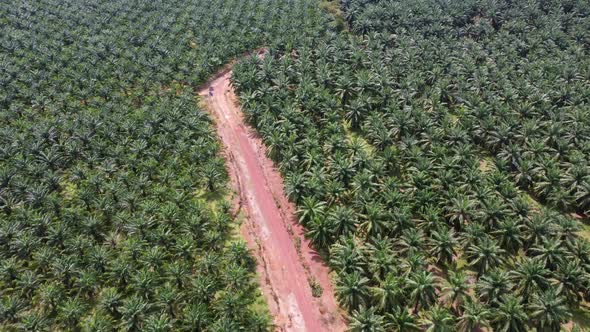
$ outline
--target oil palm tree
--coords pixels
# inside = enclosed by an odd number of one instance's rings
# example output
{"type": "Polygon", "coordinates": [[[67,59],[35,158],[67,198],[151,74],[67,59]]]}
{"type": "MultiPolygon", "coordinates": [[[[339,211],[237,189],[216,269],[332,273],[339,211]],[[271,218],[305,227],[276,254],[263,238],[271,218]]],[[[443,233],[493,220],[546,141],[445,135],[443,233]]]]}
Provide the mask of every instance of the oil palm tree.
{"type": "Polygon", "coordinates": [[[388,328],[398,331],[403,332],[418,331],[421,329],[418,325],[417,316],[411,315],[405,307],[394,307],[391,313],[386,314],[385,318],[388,328]]]}
{"type": "Polygon", "coordinates": [[[348,309],[357,309],[362,306],[366,306],[369,298],[369,279],[363,276],[358,272],[352,272],[354,273],[343,274],[336,283],[336,295],[339,302],[342,306],[348,309]]]}
{"type": "Polygon", "coordinates": [[[502,296],[510,293],[514,285],[511,281],[511,278],[508,272],[500,268],[496,268],[481,276],[476,285],[476,293],[478,294],[481,301],[487,304],[497,304],[499,300],[502,296]]]}
{"type": "Polygon", "coordinates": [[[314,196],[308,196],[303,198],[301,206],[297,211],[299,218],[299,222],[304,225],[316,218],[322,218],[325,210],[325,203],[317,200],[314,196]]]}
{"type": "Polygon", "coordinates": [[[514,269],[510,273],[511,278],[515,284],[519,295],[522,296],[522,300],[527,303],[531,295],[538,293],[547,289],[550,285],[549,276],[550,278],[550,271],[545,267],[545,263],[541,260],[537,258],[524,258],[518,262],[514,269]]]}
{"type": "Polygon", "coordinates": [[[383,316],[380,315],[375,312],[375,308],[370,308],[360,307],[360,309],[352,312],[351,320],[347,331],[356,332],[386,332],[386,327],[383,316]]]}
{"type": "Polygon", "coordinates": [[[494,311],[495,318],[492,325],[494,330],[506,332],[523,332],[527,330],[527,326],[528,318],[524,306],[521,304],[522,300],[514,295],[506,295],[501,298],[497,311],[494,311]]]}
{"type": "Polygon", "coordinates": [[[311,240],[318,248],[327,248],[333,241],[333,232],[334,226],[331,219],[327,218],[323,216],[317,216],[313,219],[307,223],[308,230],[306,234],[311,240]]]}
{"type": "Polygon", "coordinates": [[[375,307],[382,312],[388,312],[395,308],[402,307],[406,302],[407,291],[406,290],[406,279],[402,276],[397,276],[394,272],[387,274],[384,280],[380,281],[378,286],[371,287],[370,291],[375,303],[375,307]]]}
{"type": "Polygon", "coordinates": [[[485,273],[489,270],[502,264],[504,260],[505,251],[499,247],[496,241],[488,237],[484,237],[479,244],[469,246],[467,250],[467,257],[469,264],[475,268],[479,276],[485,273]]]}
{"type": "Polygon", "coordinates": [[[456,254],[455,249],[458,243],[454,235],[453,231],[444,228],[439,230],[432,232],[430,239],[430,247],[431,245],[430,254],[434,257],[436,257],[438,264],[448,265],[456,254]]]}
{"type": "Polygon", "coordinates": [[[490,319],[492,318],[491,311],[486,306],[479,302],[475,300],[469,300],[464,303],[462,313],[458,318],[457,329],[462,332],[476,331],[481,329],[490,327],[490,319]]]}
{"type": "Polygon", "coordinates": [[[509,253],[513,254],[520,249],[523,245],[523,225],[519,221],[512,218],[507,218],[499,223],[497,230],[494,231],[494,235],[498,236],[498,241],[501,247],[509,253]]]}
{"type": "Polygon", "coordinates": [[[425,314],[421,321],[426,327],[425,331],[432,332],[448,332],[455,331],[455,316],[453,316],[449,310],[439,305],[436,305],[428,310],[425,314]]]}
{"type": "Polygon", "coordinates": [[[362,248],[358,247],[353,237],[344,237],[330,248],[330,264],[333,269],[339,273],[343,273],[364,272],[366,261],[365,254],[362,248]]]}
{"type": "Polygon", "coordinates": [[[407,282],[410,296],[414,304],[413,309],[414,314],[417,314],[419,308],[423,309],[427,309],[435,302],[437,289],[437,281],[435,276],[429,272],[423,270],[421,271],[417,271],[409,275],[407,282]]]}
{"type": "Polygon", "coordinates": [[[327,218],[329,219],[331,224],[333,227],[334,236],[338,238],[343,235],[350,235],[354,233],[356,229],[358,223],[358,219],[357,212],[353,209],[345,205],[336,205],[328,214],[327,218]]]}
{"type": "Polygon", "coordinates": [[[559,287],[557,288],[550,288],[539,294],[535,294],[532,299],[529,308],[537,331],[548,331],[552,332],[561,330],[561,325],[572,317],[572,315],[566,303],[566,299],[560,294],[562,289],[559,287]]]}
{"type": "Polygon", "coordinates": [[[582,294],[588,289],[590,281],[588,276],[584,271],[578,259],[573,259],[562,263],[555,272],[555,277],[559,283],[559,285],[562,289],[563,296],[567,299],[568,303],[575,304],[582,302],[582,294]]]}
{"type": "Polygon", "coordinates": [[[455,230],[459,231],[463,228],[464,224],[469,222],[473,217],[475,206],[475,202],[466,195],[458,194],[457,196],[452,198],[451,201],[452,205],[447,208],[447,217],[454,226],[455,230]]]}
{"type": "Polygon", "coordinates": [[[449,271],[448,276],[445,280],[441,290],[442,297],[441,297],[444,301],[450,305],[451,310],[456,313],[460,313],[461,308],[463,303],[465,299],[469,298],[469,294],[470,288],[468,280],[468,276],[462,271],[449,271]]]}
{"type": "Polygon", "coordinates": [[[537,258],[544,263],[547,268],[551,270],[555,270],[558,265],[565,259],[566,253],[561,240],[557,238],[548,238],[543,244],[531,247],[528,251],[532,257],[537,258]]]}
{"type": "Polygon", "coordinates": [[[144,316],[150,305],[144,301],[140,296],[134,296],[127,299],[123,302],[118,310],[121,314],[122,318],[122,328],[132,330],[136,329],[141,328],[143,322],[144,316]]]}

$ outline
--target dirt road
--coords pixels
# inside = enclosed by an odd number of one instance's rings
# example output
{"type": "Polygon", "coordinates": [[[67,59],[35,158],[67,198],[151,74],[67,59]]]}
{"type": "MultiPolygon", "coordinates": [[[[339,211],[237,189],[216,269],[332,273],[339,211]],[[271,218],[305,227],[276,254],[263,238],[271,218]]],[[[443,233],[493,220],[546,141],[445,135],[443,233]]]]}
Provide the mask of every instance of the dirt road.
{"type": "Polygon", "coordinates": [[[234,189],[238,195],[234,204],[247,214],[240,230],[257,260],[257,271],[261,285],[275,323],[277,331],[345,331],[345,324],[335,300],[328,269],[303,235],[305,230],[296,222],[295,208],[284,195],[282,178],[270,159],[266,157],[262,142],[253,129],[245,124],[234,93],[230,85],[231,70],[225,70],[201,89],[199,93],[203,98],[209,111],[215,119],[217,131],[223,143],[226,156],[226,162],[234,189]],[[320,298],[313,297],[309,280],[314,280],[324,289],[320,298]],[[301,241],[300,249],[295,248],[297,241],[301,241]]]}

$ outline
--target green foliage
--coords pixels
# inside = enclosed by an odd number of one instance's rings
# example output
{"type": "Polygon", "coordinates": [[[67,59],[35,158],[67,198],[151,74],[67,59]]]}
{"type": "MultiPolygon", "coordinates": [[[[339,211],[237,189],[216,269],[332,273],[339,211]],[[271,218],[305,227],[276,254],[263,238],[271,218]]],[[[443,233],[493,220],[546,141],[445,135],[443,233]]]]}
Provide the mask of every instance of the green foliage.
{"type": "Polygon", "coordinates": [[[43,0],[30,2],[8,1],[0,2],[0,188],[0,330],[73,330],[104,331],[119,330],[152,331],[236,330],[259,331],[269,329],[269,318],[251,308],[258,292],[253,282],[254,262],[247,249],[229,238],[233,222],[225,203],[210,205],[198,196],[222,197],[228,178],[208,115],[198,108],[194,90],[216,70],[235,56],[268,43],[284,49],[306,35],[302,29],[316,36],[324,16],[306,0],[296,1],[163,1],[131,0],[99,1],[43,0]]]}
{"type": "Polygon", "coordinates": [[[588,22],[590,7],[585,1],[436,1],[342,0],[341,6],[352,33],[331,33],[302,41],[289,50],[272,49],[265,59],[251,57],[235,65],[233,80],[243,102],[246,116],[272,150],[269,155],[283,172],[289,197],[298,205],[298,216],[314,246],[329,252],[329,264],[336,273],[337,300],[350,312],[351,330],[414,330],[419,327],[436,331],[469,331],[489,326],[506,331],[542,330],[555,331],[587,300],[590,288],[590,244],[577,235],[581,225],[570,213],[587,216],[590,144],[588,22]],[[358,142],[371,144],[367,150],[358,142]]]}

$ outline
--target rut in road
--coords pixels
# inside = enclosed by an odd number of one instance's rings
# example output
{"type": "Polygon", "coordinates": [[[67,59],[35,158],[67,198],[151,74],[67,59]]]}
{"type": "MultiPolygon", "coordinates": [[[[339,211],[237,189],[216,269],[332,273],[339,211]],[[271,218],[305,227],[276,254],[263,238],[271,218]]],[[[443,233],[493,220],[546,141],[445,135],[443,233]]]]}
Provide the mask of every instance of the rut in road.
{"type": "Polygon", "coordinates": [[[241,207],[246,216],[241,228],[241,232],[257,260],[257,273],[277,331],[344,331],[346,326],[335,299],[329,275],[329,270],[304,237],[304,229],[297,223],[294,205],[288,201],[283,189],[283,182],[281,176],[265,153],[265,147],[255,131],[245,124],[236,97],[230,84],[231,70],[227,68],[204,86],[199,92],[205,102],[207,109],[213,117],[226,154],[226,163],[233,188],[238,195],[234,203],[237,208],[241,207]],[[317,298],[313,296],[309,280],[315,280],[323,289],[322,297],[317,298]],[[299,250],[295,246],[296,241],[301,241],[299,250]]]}

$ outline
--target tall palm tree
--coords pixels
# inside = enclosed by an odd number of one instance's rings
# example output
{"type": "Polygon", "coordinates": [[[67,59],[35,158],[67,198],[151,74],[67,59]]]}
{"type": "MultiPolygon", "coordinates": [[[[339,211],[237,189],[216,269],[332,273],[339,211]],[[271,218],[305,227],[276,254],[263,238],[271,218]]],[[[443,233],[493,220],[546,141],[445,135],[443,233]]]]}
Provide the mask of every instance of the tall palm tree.
{"type": "Polygon", "coordinates": [[[475,209],[475,203],[472,199],[465,195],[459,194],[451,199],[451,206],[447,207],[447,217],[454,226],[456,231],[461,231],[465,223],[468,223],[473,218],[473,214],[475,209]]]}
{"type": "Polygon", "coordinates": [[[425,246],[424,232],[420,229],[416,228],[411,228],[407,230],[404,230],[402,235],[397,241],[397,245],[399,249],[403,254],[407,254],[418,253],[422,251],[425,246]]]}
{"type": "Polygon", "coordinates": [[[525,249],[533,245],[541,243],[548,237],[552,235],[553,231],[553,227],[548,215],[545,212],[534,214],[529,218],[525,220],[524,226],[524,230],[526,242],[525,249]]]}
{"type": "Polygon", "coordinates": [[[26,331],[30,331],[37,332],[46,331],[51,326],[51,322],[46,315],[39,311],[34,310],[24,316],[21,322],[17,325],[19,329],[26,331]]]}
{"type": "Polygon", "coordinates": [[[207,305],[197,302],[195,302],[185,307],[182,314],[183,328],[192,330],[201,331],[207,327],[211,325],[211,320],[213,319],[212,314],[208,309],[207,305]]]}
{"type": "Polygon", "coordinates": [[[115,329],[115,325],[114,320],[112,316],[102,311],[98,311],[84,317],[80,323],[83,330],[100,332],[104,332],[111,331],[115,329]]]}
{"type": "Polygon", "coordinates": [[[173,325],[169,316],[165,313],[161,313],[157,315],[156,314],[148,316],[145,321],[143,328],[143,330],[150,332],[159,332],[170,331],[173,329],[173,325]]]}
{"type": "Polygon", "coordinates": [[[583,299],[582,294],[585,293],[590,285],[590,278],[581,266],[579,259],[570,259],[560,265],[554,274],[560,286],[563,290],[563,294],[569,303],[575,305],[580,303],[583,299]]]}
{"type": "Polygon", "coordinates": [[[142,323],[146,312],[150,306],[145,300],[138,296],[133,296],[123,301],[123,302],[118,311],[121,313],[122,325],[123,328],[131,330],[139,329],[142,323]]]}
{"type": "Polygon", "coordinates": [[[380,234],[388,234],[388,231],[390,228],[388,224],[388,219],[384,207],[380,204],[372,202],[367,202],[365,206],[366,213],[364,215],[364,220],[359,226],[366,232],[368,236],[374,236],[380,234]]]}
{"type": "Polygon", "coordinates": [[[120,304],[121,299],[121,295],[116,288],[109,287],[104,289],[100,292],[99,301],[100,308],[112,314],[117,314],[117,311],[120,304]]]}
{"type": "Polygon", "coordinates": [[[346,272],[344,273],[360,272],[364,272],[364,270],[366,263],[365,255],[362,247],[360,247],[355,243],[355,239],[352,237],[344,237],[330,248],[330,264],[333,269],[339,273],[346,272]]]}
{"type": "Polygon", "coordinates": [[[501,199],[496,196],[490,196],[485,199],[480,213],[481,215],[482,221],[486,228],[491,230],[495,229],[500,221],[504,220],[509,211],[506,205],[501,199]]]}
{"type": "Polygon", "coordinates": [[[338,238],[342,235],[350,235],[354,233],[356,229],[358,222],[358,218],[357,214],[355,210],[345,205],[336,205],[328,214],[327,218],[328,218],[333,226],[334,237],[338,238]]]}
{"type": "Polygon", "coordinates": [[[385,279],[388,274],[396,272],[397,268],[397,264],[395,263],[396,257],[395,253],[393,249],[392,242],[390,238],[378,236],[370,239],[371,243],[367,245],[368,255],[368,270],[374,280],[378,280],[385,279]]]}

